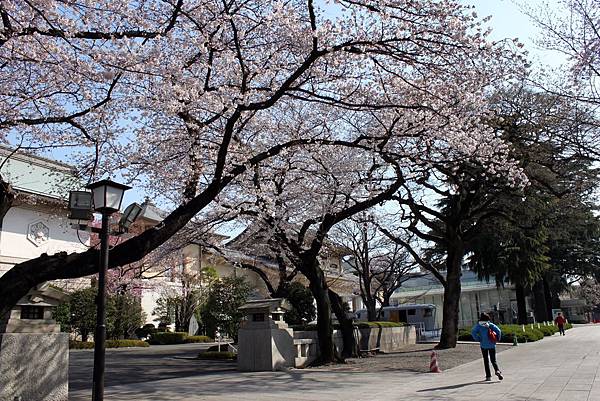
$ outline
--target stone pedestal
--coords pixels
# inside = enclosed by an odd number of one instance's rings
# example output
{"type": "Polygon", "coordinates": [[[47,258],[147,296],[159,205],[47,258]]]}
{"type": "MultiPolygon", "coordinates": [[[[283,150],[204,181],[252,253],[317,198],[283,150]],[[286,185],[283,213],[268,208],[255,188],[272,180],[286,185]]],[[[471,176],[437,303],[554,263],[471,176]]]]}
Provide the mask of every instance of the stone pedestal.
{"type": "Polygon", "coordinates": [[[283,314],[287,308],[284,300],[279,299],[251,301],[239,309],[247,313],[247,320],[243,322],[238,334],[238,369],[244,371],[269,371],[282,370],[294,366],[296,351],[294,343],[293,332],[282,319],[283,314]]]}
{"type": "Polygon", "coordinates": [[[2,333],[0,337],[0,401],[68,401],[68,359],[69,355],[68,342],[68,333],[2,333]]]}

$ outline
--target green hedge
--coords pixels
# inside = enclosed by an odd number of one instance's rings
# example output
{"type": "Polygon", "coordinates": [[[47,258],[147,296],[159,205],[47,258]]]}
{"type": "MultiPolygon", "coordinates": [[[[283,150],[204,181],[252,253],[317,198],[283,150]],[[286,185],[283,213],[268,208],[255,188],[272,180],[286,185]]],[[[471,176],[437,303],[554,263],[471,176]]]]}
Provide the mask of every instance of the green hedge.
{"type": "Polygon", "coordinates": [[[558,332],[558,327],[553,325],[540,325],[539,329],[544,335],[545,336],[551,336],[558,332]]]}
{"type": "Polygon", "coordinates": [[[136,347],[148,347],[149,343],[145,341],[139,340],[127,339],[123,339],[125,340],[107,340],[106,343],[106,348],[115,348],[136,347]]]}
{"type": "MultiPolygon", "coordinates": [[[[372,328],[399,327],[403,327],[409,324],[401,322],[377,321],[374,322],[355,322],[353,326],[360,328],[372,328]]],[[[290,325],[289,327],[297,331],[317,331],[317,324],[308,324],[306,325],[290,325]]],[[[334,324],[334,329],[340,329],[340,324],[334,324]]]]}
{"type": "Polygon", "coordinates": [[[224,360],[222,359],[229,360],[235,360],[237,359],[237,355],[233,352],[229,352],[207,351],[208,352],[203,352],[198,354],[198,359],[203,359],[224,360]]]}
{"type": "Polygon", "coordinates": [[[359,328],[379,328],[398,327],[402,327],[407,326],[407,324],[402,322],[398,323],[399,322],[379,321],[376,321],[372,322],[359,322],[354,324],[359,328]]]}
{"type": "Polygon", "coordinates": [[[93,349],[94,347],[94,342],[85,341],[87,342],[80,341],[76,341],[70,340],[69,343],[69,348],[72,349],[93,349]]]}
{"type": "MultiPolygon", "coordinates": [[[[107,340],[105,344],[105,348],[114,348],[137,347],[148,347],[149,345],[147,342],[139,340],[126,339],[124,340],[107,340]]],[[[69,349],[94,349],[94,342],[69,341],[69,349]]]]}
{"type": "MultiPolygon", "coordinates": [[[[558,328],[553,325],[546,325],[540,324],[539,329],[535,323],[532,329],[531,324],[525,325],[525,332],[522,325],[510,324],[512,325],[499,325],[502,332],[501,343],[513,343],[516,336],[518,343],[531,342],[540,340],[545,336],[550,336],[558,332],[558,328]]],[[[472,331],[465,329],[460,329],[458,335],[458,339],[461,341],[474,341],[470,333],[472,331]]]]}
{"type": "Polygon", "coordinates": [[[202,343],[213,342],[215,341],[211,338],[207,336],[203,336],[202,335],[198,336],[187,336],[184,341],[186,343],[202,343]]]}
{"type": "Polygon", "coordinates": [[[148,342],[153,345],[162,345],[181,344],[185,343],[186,338],[188,337],[187,333],[183,332],[154,332],[156,333],[151,333],[148,342]]]}

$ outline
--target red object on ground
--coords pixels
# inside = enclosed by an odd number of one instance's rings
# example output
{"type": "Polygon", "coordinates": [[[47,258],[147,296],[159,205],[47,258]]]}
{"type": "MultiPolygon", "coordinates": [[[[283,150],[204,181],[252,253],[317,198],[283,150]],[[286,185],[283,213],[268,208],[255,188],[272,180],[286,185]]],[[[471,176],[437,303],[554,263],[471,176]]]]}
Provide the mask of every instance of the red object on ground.
{"type": "Polygon", "coordinates": [[[430,370],[431,373],[442,373],[442,371],[439,367],[437,361],[437,354],[434,350],[431,355],[430,370]]]}

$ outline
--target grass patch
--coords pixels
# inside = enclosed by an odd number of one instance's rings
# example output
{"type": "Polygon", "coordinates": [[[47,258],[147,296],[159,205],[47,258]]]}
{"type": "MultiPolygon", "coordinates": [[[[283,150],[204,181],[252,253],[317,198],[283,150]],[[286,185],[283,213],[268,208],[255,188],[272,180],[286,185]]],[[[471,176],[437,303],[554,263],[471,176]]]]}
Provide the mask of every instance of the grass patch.
{"type": "Polygon", "coordinates": [[[213,351],[207,351],[198,354],[198,359],[215,360],[237,360],[237,356],[235,353],[231,352],[221,351],[223,352],[213,351]]]}

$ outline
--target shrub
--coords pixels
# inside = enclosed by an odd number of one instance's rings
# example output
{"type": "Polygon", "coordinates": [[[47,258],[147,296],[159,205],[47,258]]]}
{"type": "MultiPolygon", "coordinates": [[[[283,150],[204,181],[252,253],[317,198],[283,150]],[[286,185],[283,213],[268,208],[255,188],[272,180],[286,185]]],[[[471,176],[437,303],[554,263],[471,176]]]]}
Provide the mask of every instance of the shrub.
{"type": "Polygon", "coordinates": [[[184,341],[186,343],[200,343],[213,342],[213,339],[207,336],[199,335],[197,336],[187,336],[184,341]]]}
{"type": "Polygon", "coordinates": [[[552,325],[540,325],[539,331],[540,329],[544,335],[545,336],[551,336],[558,332],[558,328],[556,326],[552,325]]]}
{"type": "Polygon", "coordinates": [[[460,329],[458,333],[458,340],[461,341],[474,341],[474,339],[472,338],[470,330],[464,329],[460,329]]]}
{"type": "Polygon", "coordinates": [[[147,347],[149,346],[148,342],[139,340],[131,339],[124,339],[122,340],[107,340],[106,343],[106,348],[115,348],[136,347],[147,347]]]}
{"type": "MultiPolygon", "coordinates": [[[[396,327],[403,327],[408,325],[402,322],[396,322],[380,321],[378,322],[355,322],[353,326],[360,328],[373,328],[396,327]]],[[[293,325],[289,327],[297,331],[317,331],[317,324],[307,324],[305,325],[293,325]]],[[[340,324],[334,324],[333,326],[336,330],[340,329],[340,324]]]]}
{"type": "MultiPolygon", "coordinates": [[[[502,332],[500,343],[513,343],[515,336],[520,343],[537,341],[541,339],[546,335],[553,335],[551,334],[546,334],[546,332],[550,333],[557,329],[552,326],[540,326],[539,330],[536,325],[532,330],[531,325],[525,325],[525,332],[521,325],[512,324],[514,325],[499,325],[502,332]]],[[[471,335],[471,331],[467,329],[461,329],[458,333],[458,340],[463,341],[474,341],[471,335]]]]}
{"type": "Polygon", "coordinates": [[[156,333],[151,333],[148,342],[153,345],[162,345],[179,344],[183,344],[188,336],[186,332],[154,332],[156,333]]]}
{"type": "Polygon", "coordinates": [[[71,341],[73,340],[69,341],[69,348],[72,349],[93,349],[94,347],[94,342],[84,341],[71,341]]]}
{"type": "Polygon", "coordinates": [[[224,360],[222,359],[229,360],[236,360],[237,356],[235,353],[231,352],[206,351],[208,352],[203,352],[198,355],[198,359],[209,359],[224,360]]]}
{"type": "MultiPolygon", "coordinates": [[[[124,340],[107,340],[105,344],[106,348],[114,348],[137,347],[148,347],[149,345],[147,342],[139,340],[128,339],[124,340]]],[[[84,341],[69,341],[69,349],[94,349],[94,342],[84,341]]]]}
{"type": "Polygon", "coordinates": [[[315,324],[305,324],[303,325],[290,325],[289,327],[293,329],[295,331],[316,331],[317,329],[317,325],[315,324]]]}
{"type": "Polygon", "coordinates": [[[158,331],[154,325],[155,324],[149,323],[135,330],[135,333],[138,338],[143,339],[148,337],[153,333],[157,332],[158,331]]]}
{"type": "Polygon", "coordinates": [[[500,325],[500,329],[502,330],[502,337],[501,342],[508,343],[513,343],[515,336],[520,343],[538,341],[544,337],[544,333],[535,326],[532,330],[531,325],[525,325],[525,331],[523,331],[523,326],[514,324],[512,325],[500,325]]]}

